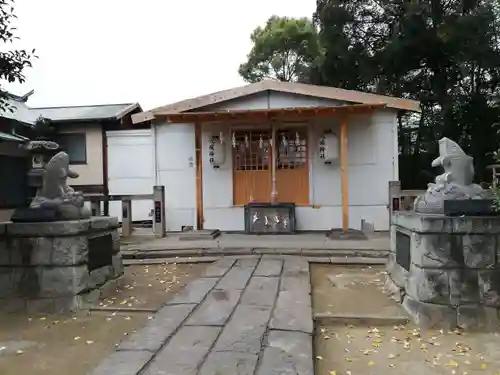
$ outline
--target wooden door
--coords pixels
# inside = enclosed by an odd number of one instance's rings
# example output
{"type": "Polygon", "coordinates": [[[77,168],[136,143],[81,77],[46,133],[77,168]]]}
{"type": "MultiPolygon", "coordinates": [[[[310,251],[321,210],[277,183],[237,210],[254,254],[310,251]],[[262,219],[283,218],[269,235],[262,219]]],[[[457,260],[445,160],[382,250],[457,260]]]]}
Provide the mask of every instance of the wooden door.
{"type": "Polygon", "coordinates": [[[270,145],[271,133],[269,130],[247,130],[243,131],[236,131],[234,135],[236,143],[233,149],[233,193],[234,205],[245,205],[250,202],[269,202],[271,191],[271,155],[272,153],[270,145]]]}
{"type": "Polygon", "coordinates": [[[307,127],[302,128],[292,128],[284,130],[278,130],[276,133],[276,183],[278,195],[278,201],[284,203],[294,203],[297,205],[309,205],[309,169],[308,150],[307,127]]]}

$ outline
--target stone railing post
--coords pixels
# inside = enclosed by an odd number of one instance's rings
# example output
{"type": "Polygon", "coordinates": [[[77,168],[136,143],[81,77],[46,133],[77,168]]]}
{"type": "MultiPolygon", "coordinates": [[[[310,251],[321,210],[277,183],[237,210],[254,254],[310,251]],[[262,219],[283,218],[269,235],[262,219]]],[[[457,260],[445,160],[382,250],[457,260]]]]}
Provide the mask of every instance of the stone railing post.
{"type": "Polygon", "coordinates": [[[154,213],[153,222],[153,230],[155,237],[162,238],[166,236],[166,228],[165,205],[165,187],[161,185],[159,186],[154,186],[153,189],[154,213]]]}
{"type": "Polygon", "coordinates": [[[122,202],[122,236],[130,236],[132,233],[132,201],[129,199],[123,199],[122,202]]]}

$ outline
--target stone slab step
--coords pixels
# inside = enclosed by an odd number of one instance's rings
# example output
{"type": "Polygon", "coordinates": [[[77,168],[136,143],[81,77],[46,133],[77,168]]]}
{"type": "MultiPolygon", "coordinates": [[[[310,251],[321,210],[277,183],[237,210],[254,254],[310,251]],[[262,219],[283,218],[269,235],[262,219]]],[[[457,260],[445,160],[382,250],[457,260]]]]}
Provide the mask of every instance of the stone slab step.
{"type": "Polygon", "coordinates": [[[409,316],[399,315],[388,316],[380,315],[349,314],[341,314],[319,313],[313,316],[314,321],[321,323],[319,324],[334,325],[349,325],[385,326],[406,325],[410,320],[409,316]]]}
{"type": "Polygon", "coordinates": [[[191,231],[183,232],[179,234],[178,239],[181,241],[186,241],[207,240],[211,240],[216,238],[220,235],[220,231],[217,229],[208,229],[204,230],[195,230],[191,231]]]}
{"type": "Polygon", "coordinates": [[[166,250],[126,250],[122,251],[122,259],[157,259],[178,258],[207,257],[234,255],[299,255],[307,257],[327,258],[330,257],[340,258],[344,257],[349,258],[355,257],[374,258],[386,259],[391,252],[387,250],[343,250],[313,249],[275,249],[229,248],[227,249],[200,249],[166,250]]]}
{"type": "Polygon", "coordinates": [[[328,231],[326,235],[329,239],[334,240],[368,240],[368,238],[365,233],[359,230],[353,229],[349,229],[345,232],[344,230],[335,228],[328,231]]]}

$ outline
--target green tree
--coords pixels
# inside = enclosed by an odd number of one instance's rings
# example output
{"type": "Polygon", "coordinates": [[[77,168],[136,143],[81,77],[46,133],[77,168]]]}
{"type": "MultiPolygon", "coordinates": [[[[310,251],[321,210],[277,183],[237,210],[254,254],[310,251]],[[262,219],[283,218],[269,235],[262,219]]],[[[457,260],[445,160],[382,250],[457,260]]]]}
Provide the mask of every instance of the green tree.
{"type": "MultiPolygon", "coordinates": [[[[16,82],[23,83],[25,80],[24,72],[25,68],[32,66],[31,62],[35,57],[35,50],[29,51],[22,49],[14,49],[0,52],[0,79],[11,83],[16,82]]],[[[6,45],[11,44],[20,38],[15,36],[16,28],[12,25],[13,21],[17,18],[14,12],[14,0],[0,0],[0,42],[6,45]]],[[[6,98],[6,93],[0,83],[0,109],[8,109],[6,98]]]]}
{"type": "Polygon", "coordinates": [[[271,16],[264,27],[257,27],[251,35],[253,47],[247,57],[247,61],[239,66],[239,74],[248,82],[256,82],[266,78],[290,82],[303,82],[308,80],[310,75],[310,69],[317,60],[320,54],[317,32],[314,27],[311,20],[306,18],[296,19],[285,17],[271,16]]]}
{"type": "Polygon", "coordinates": [[[499,139],[494,129],[500,115],[495,96],[499,94],[500,84],[499,13],[491,0],[423,0],[419,1],[403,0],[317,0],[317,8],[314,19],[319,32],[324,57],[313,72],[312,80],[318,83],[420,100],[422,104],[422,113],[420,117],[400,118],[399,138],[400,148],[400,173],[403,185],[409,188],[423,187],[436,173],[429,168],[430,161],[437,151],[437,140],[444,136],[452,138],[474,157],[478,179],[490,177],[485,168],[492,160],[491,152],[496,150],[499,139]]]}

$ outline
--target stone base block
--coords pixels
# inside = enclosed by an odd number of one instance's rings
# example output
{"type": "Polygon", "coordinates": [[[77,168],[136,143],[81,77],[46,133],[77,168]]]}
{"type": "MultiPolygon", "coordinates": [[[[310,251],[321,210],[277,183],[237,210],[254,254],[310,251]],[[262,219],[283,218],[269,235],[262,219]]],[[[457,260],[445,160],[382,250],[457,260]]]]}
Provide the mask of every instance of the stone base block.
{"type": "Polygon", "coordinates": [[[99,293],[98,288],[110,281],[121,277],[125,273],[119,247],[118,225],[116,218],[97,217],[86,220],[40,223],[12,223],[2,224],[0,230],[0,300],[0,310],[12,312],[18,311],[39,312],[43,313],[72,311],[84,308],[89,298],[99,293]]]}
{"type": "Polygon", "coordinates": [[[403,306],[419,325],[426,326],[479,328],[499,324],[495,309],[500,308],[500,217],[473,217],[469,216],[453,217],[442,215],[429,215],[412,212],[400,212],[392,216],[391,224],[391,252],[387,265],[387,270],[391,280],[396,287],[403,289],[403,306]]]}
{"type": "Polygon", "coordinates": [[[465,305],[454,307],[447,305],[439,305],[417,301],[410,296],[405,295],[402,305],[406,311],[417,325],[424,328],[433,329],[450,329],[461,328],[469,330],[484,330],[495,329],[500,326],[500,316],[497,309],[479,305],[465,305]]]}

